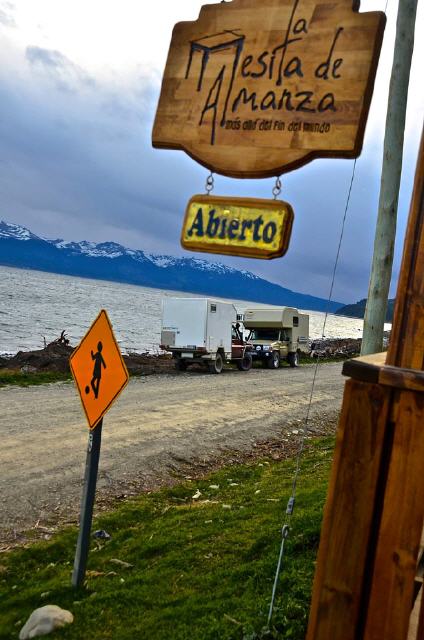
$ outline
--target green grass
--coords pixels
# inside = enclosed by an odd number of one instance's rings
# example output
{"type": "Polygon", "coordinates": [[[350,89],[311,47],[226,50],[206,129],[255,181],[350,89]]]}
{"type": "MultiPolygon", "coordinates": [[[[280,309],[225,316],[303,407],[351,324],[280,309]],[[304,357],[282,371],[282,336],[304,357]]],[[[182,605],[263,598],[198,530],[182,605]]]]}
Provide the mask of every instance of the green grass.
{"type": "Polygon", "coordinates": [[[24,373],[17,370],[5,369],[0,369],[0,386],[13,385],[26,387],[33,385],[37,385],[54,382],[70,380],[72,375],[70,373],[62,373],[51,371],[27,373],[24,373]]]}
{"type": "Polygon", "coordinates": [[[333,437],[316,441],[304,454],[296,507],[292,518],[290,535],[286,543],[286,556],[278,589],[271,633],[264,632],[281,537],[281,529],[295,465],[295,460],[276,462],[269,459],[247,465],[228,466],[200,481],[188,481],[173,488],[143,495],[96,519],[93,529],[106,529],[112,536],[111,541],[91,544],[86,587],[76,591],[70,584],[77,531],[68,527],[48,542],[36,543],[25,549],[14,550],[0,557],[0,639],[16,638],[21,627],[33,609],[48,603],[57,604],[74,612],[74,623],[56,633],[54,637],[70,639],[128,640],[136,638],[154,640],[249,640],[260,638],[304,639],[307,622],[310,594],[329,469],[334,443],[333,437]],[[134,567],[125,569],[111,562],[112,557],[131,563],[134,567]],[[198,488],[202,494],[198,500],[191,499],[198,488]],[[209,485],[220,485],[218,490],[209,485]]]}

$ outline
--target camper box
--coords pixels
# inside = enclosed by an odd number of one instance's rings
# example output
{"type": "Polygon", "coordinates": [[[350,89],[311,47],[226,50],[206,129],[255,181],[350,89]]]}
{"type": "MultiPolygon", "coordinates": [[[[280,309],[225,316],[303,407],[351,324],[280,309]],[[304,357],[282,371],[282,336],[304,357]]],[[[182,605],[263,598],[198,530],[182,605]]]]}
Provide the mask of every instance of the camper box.
{"type": "Polygon", "coordinates": [[[237,312],[233,304],[204,298],[164,298],[163,303],[161,344],[172,349],[186,349],[192,351],[198,350],[214,354],[220,347],[226,354],[231,354],[232,330],[232,323],[236,322],[237,312]]]}
{"type": "Polygon", "coordinates": [[[289,307],[269,308],[264,307],[262,308],[256,308],[246,309],[244,316],[244,325],[246,329],[263,328],[288,329],[292,329],[294,340],[298,339],[300,350],[308,351],[309,331],[309,314],[300,313],[296,308],[289,307]]]}
{"type": "Polygon", "coordinates": [[[260,307],[246,309],[244,316],[244,327],[250,330],[249,339],[252,343],[252,352],[254,359],[262,361],[263,365],[269,368],[279,368],[281,361],[286,361],[293,367],[298,366],[298,351],[309,352],[309,315],[300,313],[297,309],[290,307],[260,307]]]}
{"type": "Polygon", "coordinates": [[[167,298],[163,299],[162,318],[161,348],[170,351],[173,356],[177,370],[184,370],[192,363],[203,364],[207,366],[212,373],[220,373],[225,362],[234,362],[240,370],[247,371],[251,368],[252,359],[237,322],[238,317],[236,309],[231,303],[223,302],[207,298],[167,298]]]}

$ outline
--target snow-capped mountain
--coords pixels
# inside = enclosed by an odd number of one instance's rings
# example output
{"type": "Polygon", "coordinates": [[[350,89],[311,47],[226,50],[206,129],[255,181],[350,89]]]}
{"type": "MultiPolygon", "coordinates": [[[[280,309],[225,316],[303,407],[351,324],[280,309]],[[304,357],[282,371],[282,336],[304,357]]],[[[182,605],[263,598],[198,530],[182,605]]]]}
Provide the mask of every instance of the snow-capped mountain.
{"type": "Polygon", "coordinates": [[[10,238],[23,241],[27,241],[31,239],[40,239],[33,234],[27,229],[19,225],[14,224],[5,222],[0,220],[0,238],[10,238]]]}
{"type": "MultiPolygon", "coordinates": [[[[320,298],[295,292],[261,278],[246,270],[239,270],[229,266],[196,258],[180,258],[172,256],[151,254],[143,251],[130,249],[113,242],[95,243],[86,241],[72,242],[59,239],[53,240],[39,237],[24,227],[0,220],[0,264],[10,266],[127,283],[156,288],[175,290],[236,299],[242,299],[272,304],[279,304],[314,310],[325,310],[327,302],[320,298]]],[[[333,302],[329,305],[332,312],[341,307],[341,303],[333,302]]]]}

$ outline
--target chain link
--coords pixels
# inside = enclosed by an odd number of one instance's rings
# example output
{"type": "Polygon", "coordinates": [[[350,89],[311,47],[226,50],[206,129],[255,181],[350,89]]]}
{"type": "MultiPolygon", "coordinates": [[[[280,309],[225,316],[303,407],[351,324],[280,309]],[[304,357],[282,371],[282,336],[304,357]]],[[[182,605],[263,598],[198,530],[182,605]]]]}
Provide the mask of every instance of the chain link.
{"type": "Polygon", "coordinates": [[[214,187],[214,177],[212,172],[210,172],[210,173],[207,177],[205,186],[206,194],[209,195],[213,191],[214,187]]]}
{"type": "Polygon", "coordinates": [[[282,189],[282,183],[280,177],[277,177],[276,180],[275,184],[272,190],[272,193],[273,195],[275,201],[280,194],[282,189]]]}

